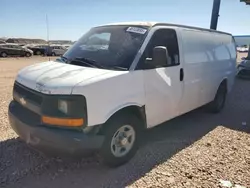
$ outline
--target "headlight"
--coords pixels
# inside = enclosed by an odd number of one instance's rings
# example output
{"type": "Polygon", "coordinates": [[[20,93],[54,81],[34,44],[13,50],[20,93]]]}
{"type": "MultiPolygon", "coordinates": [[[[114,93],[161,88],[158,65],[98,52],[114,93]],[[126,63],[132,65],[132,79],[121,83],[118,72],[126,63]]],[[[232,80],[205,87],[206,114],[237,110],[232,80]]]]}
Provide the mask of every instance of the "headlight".
{"type": "Polygon", "coordinates": [[[43,95],[43,101],[41,107],[42,118],[42,122],[46,124],[58,125],[73,126],[79,126],[80,124],[83,126],[87,125],[87,106],[85,97],[81,95],[77,95],[73,96],[73,95],[68,96],[64,95],[56,96],[45,95],[44,97],[43,95]],[[55,119],[50,119],[53,118],[55,119]]]}
{"type": "Polygon", "coordinates": [[[59,100],[58,103],[58,110],[64,113],[65,114],[69,113],[68,112],[68,102],[64,100],[59,100]]]}

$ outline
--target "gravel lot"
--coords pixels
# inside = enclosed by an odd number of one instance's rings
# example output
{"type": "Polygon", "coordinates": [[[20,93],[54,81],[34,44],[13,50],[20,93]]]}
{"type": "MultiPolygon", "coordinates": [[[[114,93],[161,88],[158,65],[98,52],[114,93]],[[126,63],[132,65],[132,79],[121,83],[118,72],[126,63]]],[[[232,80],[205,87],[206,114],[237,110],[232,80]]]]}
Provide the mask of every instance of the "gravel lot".
{"type": "Polygon", "coordinates": [[[78,160],[67,161],[59,159],[47,158],[28,148],[16,135],[9,126],[7,118],[7,110],[8,104],[11,99],[12,87],[16,73],[21,68],[35,62],[45,61],[49,58],[37,57],[31,58],[16,58],[0,59],[0,94],[1,92],[0,102],[0,187],[36,188],[55,187],[65,188],[92,187],[208,187],[220,187],[220,180],[227,180],[234,184],[250,187],[250,113],[250,81],[236,79],[236,83],[234,88],[227,101],[226,107],[222,113],[216,115],[207,113],[202,109],[196,110],[153,129],[147,132],[145,139],[145,143],[131,162],[119,168],[113,169],[103,166],[95,155],[78,160]]]}

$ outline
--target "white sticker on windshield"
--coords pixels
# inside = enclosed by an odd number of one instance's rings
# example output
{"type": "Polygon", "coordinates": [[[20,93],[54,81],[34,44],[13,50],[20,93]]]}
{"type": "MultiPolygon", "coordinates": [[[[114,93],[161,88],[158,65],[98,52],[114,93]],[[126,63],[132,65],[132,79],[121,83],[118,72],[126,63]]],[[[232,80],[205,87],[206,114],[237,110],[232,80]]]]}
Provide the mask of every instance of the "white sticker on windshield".
{"type": "Polygon", "coordinates": [[[130,27],[125,31],[130,32],[141,34],[145,34],[147,30],[142,28],[134,27],[130,27]]]}

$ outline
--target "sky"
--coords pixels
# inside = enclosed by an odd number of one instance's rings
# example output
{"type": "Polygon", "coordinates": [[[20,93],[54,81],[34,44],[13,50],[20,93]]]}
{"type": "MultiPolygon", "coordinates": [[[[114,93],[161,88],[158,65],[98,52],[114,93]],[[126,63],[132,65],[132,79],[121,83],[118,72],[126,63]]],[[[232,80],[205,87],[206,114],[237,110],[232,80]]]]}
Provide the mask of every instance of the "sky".
{"type": "MultiPolygon", "coordinates": [[[[0,12],[0,37],[13,37],[38,38],[47,39],[46,14],[48,18],[49,40],[76,40],[79,38],[92,27],[114,22],[133,21],[154,21],[188,25],[209,28],[212,10],[213,0],[124,0],[126,1],[118,0],[42,0],[0,0],[1,7],[0,12]]],[[[250,34],[250,6],[248,6],[238,0],[221,0],[220,16],[218,23],[218,30],[229,32],[235,35],[245,35],[250,34]]]]}

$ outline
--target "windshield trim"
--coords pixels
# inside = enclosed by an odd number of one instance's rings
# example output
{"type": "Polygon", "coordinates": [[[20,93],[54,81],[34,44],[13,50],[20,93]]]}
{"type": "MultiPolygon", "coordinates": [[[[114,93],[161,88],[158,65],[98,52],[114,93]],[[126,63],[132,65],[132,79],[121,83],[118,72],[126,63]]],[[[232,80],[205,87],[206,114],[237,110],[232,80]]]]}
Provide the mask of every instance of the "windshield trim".
{"type": "Polygon", "coordinates": [[[146,33],[142,43],[135,57],[128,70],[131,71],[135,71],[138,64],[142,55],[148,44],[152,36],[155,31],[156,30],[160,27],[159,26],[155,27],[149,27],[148,25],[148,29],[146,33]]]}

